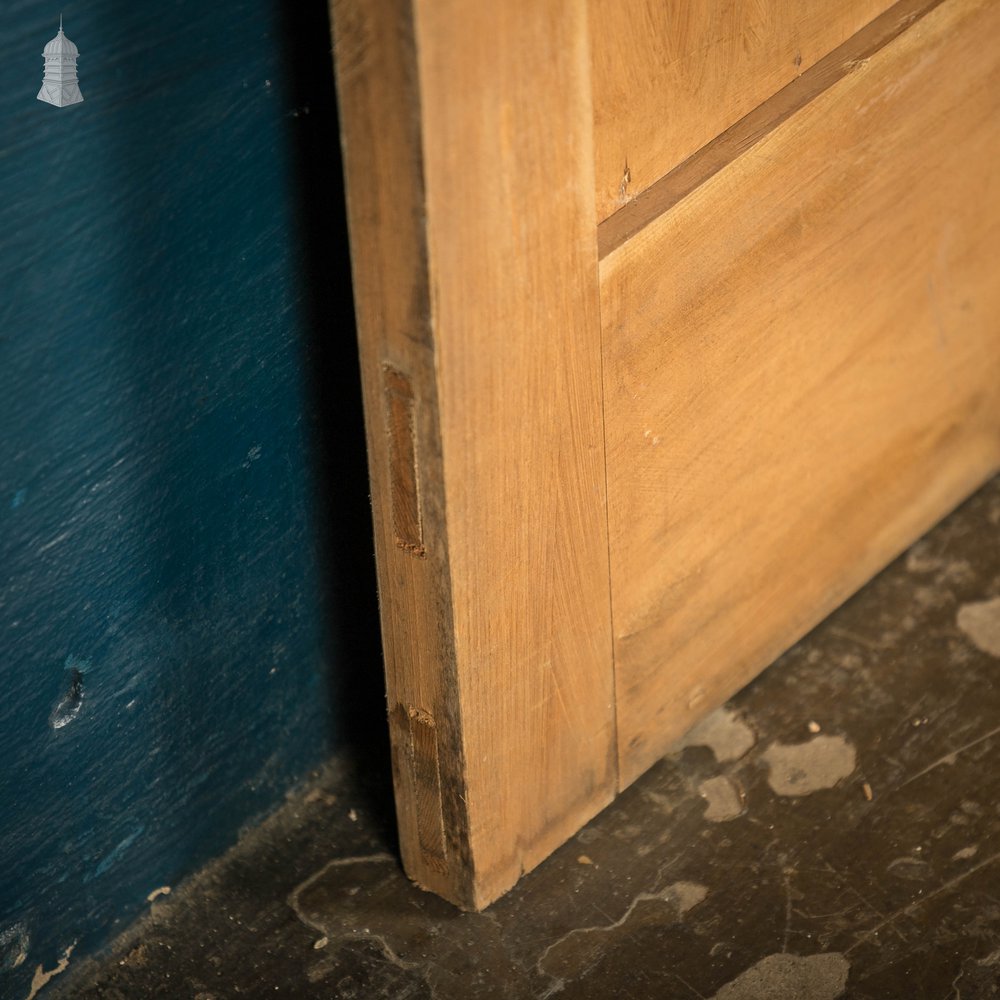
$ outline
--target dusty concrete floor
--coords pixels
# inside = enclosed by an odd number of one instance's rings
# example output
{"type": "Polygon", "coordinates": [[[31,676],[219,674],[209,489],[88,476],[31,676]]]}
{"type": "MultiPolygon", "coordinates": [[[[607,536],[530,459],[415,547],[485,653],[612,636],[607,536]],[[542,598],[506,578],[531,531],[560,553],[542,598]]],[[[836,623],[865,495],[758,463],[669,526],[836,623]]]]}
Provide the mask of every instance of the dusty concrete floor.
{"type": "Polygon", "coordinates": [[[125,935],[102,962],[70,968],[41,995],[105,999],[261,997],[328,998],[647,998],[687,1000],[832,1000],[836,998],[972,1000],[1000,994],[1000,541],[1000,478],[933,531],[689,738],[687,747],[659,763],[583,831],[484,915],[466,915],[413,887],[398,869],[383,769],[336,764],[210,870],[152,903],[149,916],[125,935]]]}

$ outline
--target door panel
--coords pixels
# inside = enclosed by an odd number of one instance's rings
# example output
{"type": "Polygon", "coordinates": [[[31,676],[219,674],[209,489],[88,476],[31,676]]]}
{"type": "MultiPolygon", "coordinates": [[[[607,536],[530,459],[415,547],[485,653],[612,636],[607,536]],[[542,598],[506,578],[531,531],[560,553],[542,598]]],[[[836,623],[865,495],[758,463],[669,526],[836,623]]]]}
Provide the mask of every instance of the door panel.
{"type": "Polygon", "coordinates": [[[1000,249],[1000,133],[1000,51],[986,67],[977,57],[983,36],[1000,38],[1000,6],[945,3],[917,32],[906,33],[602,262],[610,523],[620,763],[623,784],[644,771],[705,709],[728,697],[984,479],[1000,462],[1000,288],[995,267],[1000,249]]]}
{"type": "Polygon", "coordinates": [[[597,217],[603,220],[799,75],[892,5],[889,0],[590,0],[597,217]]]}

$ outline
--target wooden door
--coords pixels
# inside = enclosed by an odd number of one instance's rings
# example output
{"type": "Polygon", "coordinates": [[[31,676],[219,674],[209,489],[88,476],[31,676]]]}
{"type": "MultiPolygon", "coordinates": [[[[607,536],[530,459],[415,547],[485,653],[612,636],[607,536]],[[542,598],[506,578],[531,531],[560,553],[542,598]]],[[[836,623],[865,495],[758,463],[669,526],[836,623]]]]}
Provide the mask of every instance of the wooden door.
{"type": "Polygon", "coordinates": [[[397,804],[404,862],[413,879],[465,907],[483,908],[580,827],[666,750],[689,725],[728,697],[1000,466],[1000,171],[1000,7],[988,0],[711,0],[699,5],[677,0],[334,0],[334,30],[374,506],[397,804]]]}

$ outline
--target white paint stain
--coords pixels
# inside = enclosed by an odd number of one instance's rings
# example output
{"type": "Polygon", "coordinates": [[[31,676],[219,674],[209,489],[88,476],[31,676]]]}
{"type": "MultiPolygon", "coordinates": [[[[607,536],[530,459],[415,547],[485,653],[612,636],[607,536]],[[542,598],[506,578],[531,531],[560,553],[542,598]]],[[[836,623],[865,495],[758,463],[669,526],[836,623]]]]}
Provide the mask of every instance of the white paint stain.
{"type": "Polygon", "coordinates": [[[744,811],[744,803],[739,791],[731,780],[723,774],[703,781],[698,788],[699,795],[706,800],[707,806],[704,815],[705,819],[714,822],[724,822],[739,817],[744,811]]]}
{"type": "Polygon", "coordinates": [[[924,881],[928,878],[929,870],[928,863],[921,858],[910,855],[906,855],[895,859],[888,864],[886,868],[887,873],[908,881],[924,881]]]}
{"type": "Polygon", "coordinates": [[[70,946],[66,948],[56,967],[51,970],[46,971],[40,963],[36,968],[32,980],[29,993],[25,1000],[33,1000],[44,987],[55,977],[63,973],[68,967],[71,955],[76,945],[75,941],[70,946]]]}
{"type": "Polygon", "coordinates": [[[1000,596],[989,600],[965,604],[959,608],[957,615],[957,625],[979,650],[1000,659],[1000,596]]]}
{"type": "Polygon", "coordinates": [[[735,761],[743,757],[755,745],[756,737],[751,727],[732,710],[722,707],[711,713],[685,734],[671,750],[676,753],[687,747],[696,746],[706,746],[710,748],[719,763],[735,761]]]}
{"type": "Polygon", "coordinates": [[[662,895],[663,898],[674,902],[680,915],[687,913],[690,909],[704,901],[708,894],[708,888],[702,884],[684,881],[680,881],[669,885],[662,895]]]}
{"type": "Polygon", "coordinates": [[[674,919],[681,917],[704,900],[708,894],[708,888],[698,883],[682,881],[671,884],[658,893],[640,893],[631,902],[623,915],[613,923],[572,929],[543,951],[536,964],[539,971],[557,981],[578,973],[581,963],[581,950],[588,957],[582,958],[582,965],[592,967],[600,958],[612,937],[613,933],[627,923],[638,906],[646,902],[666,902],[674,908],[674,919]]]}
{"type": "Polygon", "coordinates": [[[768,955],[717,991],[712,1000],[835,1000],[844,993],[851,964],[842,954],[833,952],[803,957],[782,953],[768,955]]]}
{"type": "Polygon", "coordinates": [[[806,743],[789,745],[775,743],[762,755],[769,768],[768,782],[775,793],[785,796],[804,796],[819,790],[831,788],[839,781],[851,774],[856,766],[856,754],[853,746],[842,736],[818,735],[806,743]]]}
{"type": "MultiPolygon", "coordinates": [[[[287,899],[289,905],[301,921],[323,935],[325,928],[310,918],[302,909],[299,899],[300,895],[321,879],[332,869],[360,864],[374,863],[378,864],[395,863],[395,856],[387,853],[377,853],[372,855],[362,856],[353,856],[333,859],[295,888],[287,899]]],[[[348,894],[353,895],[359,890],[348,890],[348,894]]]]}

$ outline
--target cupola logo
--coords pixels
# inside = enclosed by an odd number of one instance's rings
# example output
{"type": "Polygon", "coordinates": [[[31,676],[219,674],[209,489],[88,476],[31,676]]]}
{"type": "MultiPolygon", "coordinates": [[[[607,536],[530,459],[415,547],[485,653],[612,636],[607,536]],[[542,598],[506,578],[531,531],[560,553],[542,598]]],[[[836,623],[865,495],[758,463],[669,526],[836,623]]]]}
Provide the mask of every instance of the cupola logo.
{"type": "Polygon", "coordinates": [[[76,45],[64,35],[61,15],[58,34],[46,44],[43,51],[44,65],[44,74],[42,86],[37,96],[38,100],[60,107],[81,103],[84,99],[80,90],[77,77],[77,62],[79,51],[76,45]]]}

